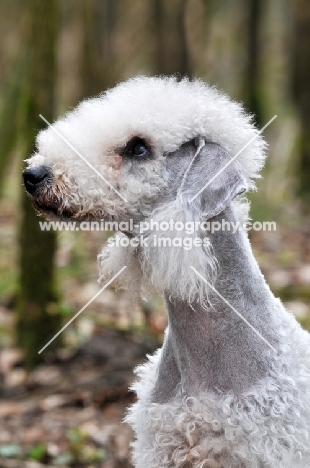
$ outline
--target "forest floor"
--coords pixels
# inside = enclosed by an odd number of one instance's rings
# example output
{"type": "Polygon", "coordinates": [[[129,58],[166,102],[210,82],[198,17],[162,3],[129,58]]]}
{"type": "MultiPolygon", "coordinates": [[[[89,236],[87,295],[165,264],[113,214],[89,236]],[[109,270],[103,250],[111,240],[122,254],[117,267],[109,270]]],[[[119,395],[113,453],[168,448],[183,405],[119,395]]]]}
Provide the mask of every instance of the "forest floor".
{"type": "MultiPolygon", "coordinates": [[[[54,353],[46,353],[45,362],[28,374],[23,367],[23,357],[14,340],[14,289],[16,285],[16,274],[9,265],[13,265],[17,255],[12,246],[17,242],[9,214],[2,210],[2,241],[0,255],[0,377],[0,468],[41,468],[45,467],[106,468],[128,468],[132,466],[130,460],[130,445],[133,435],[129,427],[122,422],[127,407],[134,402],[134,395],[128,388],[134,379],[133,368],[145,360],[145,355],[154,351],[161,341],[166,323],[166,317],[162,301],[156,295],[146,304],[133,305],[123,292],[116,293],[111,289],[107,290],[69,327],[64,336],[65,347],[54,353]]],[[[276,233],[251,232],[250,237],[255,255],[273,291],[297,317],[306,328],[310,329],[310,229],[277,229],[276,233]]],[[[93,238],[83,234],[62,234],[57,260],[65,314],[64,322],[68,321],[97,291],[95,258],[102,242],[101,236],[94,234],[93,238]]]]}
{"type": "Polygon", "coordinates": [[[133,436],[128,425],[121,423],[128,406],[134,402],[134,395],[128,389],[133,379],[133,367],[142,362],[146,354],[154,351],[158,344],[154,339],[143,337],[137,333],[115,330],[101,329],[92,339],[73,352],[59,352],[50,363],[41,364],[32,372],[26,374],[21,366],[21,353],[13,349],[3,350],[0,357],[0,364],[2,371],[2,379],[0,407],[0,466],[11,468],[38,468],[43,465],[52,466],[122,468],[130,468],[130,442],[133,436]]]}

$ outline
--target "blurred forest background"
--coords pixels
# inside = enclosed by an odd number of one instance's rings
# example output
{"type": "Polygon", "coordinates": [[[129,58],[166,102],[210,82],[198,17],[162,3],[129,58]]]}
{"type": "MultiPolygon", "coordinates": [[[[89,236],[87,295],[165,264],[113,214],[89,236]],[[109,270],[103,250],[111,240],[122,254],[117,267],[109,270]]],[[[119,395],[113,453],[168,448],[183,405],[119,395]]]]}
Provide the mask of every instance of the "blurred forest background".
{"type": "Polygon", "coordinates": [[[250,237],[256,256],[271,287],[306,328],[310,326],[310,2],[303,0],[0,0],[0,236],[0,467],[35,468],[46,466],[121,468],[131,467],[129,445],[132,436],[129,428],[120,424],[126,407],[135,399],[128,388],[133,379],[132,368],[160,344],[167,320],[162,302],[156,295],[146,303],[132,304],[125,293],[105,290],[71,326],[40,355],[38,351],[98,290],[96,256],[105,239],[102,232],[41,232],[34,212],[24,192],[21,175],[23,161],[33,152],[35,135],[45,125],[39,117],[41,112],[50,122],[84,98],[98,94],[120,81],[138,74],[175,74],[203,79],[215,85],[246,106],[261,127],[277,113],[277,118],[264,133],[270,148],[263,179],[258,182],[258,192],[251,195],[251,216],[254,221],[277,221],[277,232],[251,232],[250,237]]]}

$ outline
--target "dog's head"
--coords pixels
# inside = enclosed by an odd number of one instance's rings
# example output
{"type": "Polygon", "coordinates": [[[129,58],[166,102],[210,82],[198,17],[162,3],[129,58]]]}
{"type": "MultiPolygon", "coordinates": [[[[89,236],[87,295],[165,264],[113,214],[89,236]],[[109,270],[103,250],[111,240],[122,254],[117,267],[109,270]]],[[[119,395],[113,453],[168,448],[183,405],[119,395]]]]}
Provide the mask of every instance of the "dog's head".
{"type": "Polygon", "coordinates": [[[146,78],[140,77],[124,83],[96,98],[87,100],[43,131],[37,136],[37,152],[28,161],[28,167],[24,172],[25,186],[33,201],[35,208],[46,217],[79,220],[107,219],[119,221],[131,218],[139,222],[181,194],[183,200],[192,202],[206,215],[212,216],[220,211],[229,201],[248,187],[253,187],[253,178],[257,177],[264,160],[264,143],[251,122],[251,118],[245,114],[240,106],[224,95],[198,81],[191,82],[187,80],[178,82],[173,78],[146,78]],[[235,160],[231,160],[253,136],[257,137],[235,160]]]}

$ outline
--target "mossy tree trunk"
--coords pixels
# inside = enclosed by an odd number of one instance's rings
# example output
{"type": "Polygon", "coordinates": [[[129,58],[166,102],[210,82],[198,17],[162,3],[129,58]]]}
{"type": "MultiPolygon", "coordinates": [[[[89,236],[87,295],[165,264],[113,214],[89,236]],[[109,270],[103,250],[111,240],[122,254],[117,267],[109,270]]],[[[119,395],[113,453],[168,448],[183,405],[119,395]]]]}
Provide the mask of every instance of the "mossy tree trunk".
{"type": "Polygon", "coordinates": [[[294,0],[294,13],[295,19],[294,30],[293,65],[293,82],[294,94],[300,119],[300,160],[298,177],[300,182],[299,187],[299,194],[303,202],[304,211],[308,214],[310,213],[310,4],[308,0],[294,0]]]}
{"type": "Polygon", "coordinates": [[[188,47],[186,29],[186,12],[188,0],[173,0],[169,1],[163,0],[153,0],[153,11],[155,38],[155,73],[164,74],[177,74],[181,76],[191,76],[192,72],[188,47]]]}
{"type": "MultiPolygon", "coordinates": [[[[31,368],[43,358],[37,353],[61,327],[61,320],[57,303],[57,295],[55,291],[55,278],[54,259],[56,247],[56,232],[40,232],[38,219],[24,190],[22,196],[22,218],[20,226],[20,288],[17,306],[17,343],[25,352],[26,367],[31,368]]],[[[27,75],[22,106],[23,120],[23,134],[25,150],[25,157],[29,157],[34,150],[34,143],[37,132],[46,126],[40,118],[39,114],[43,115],[51,122],[54,116],[56,63],[56,44],[59,21],[57,0],[44,1],[40,0],[28,0],[29,30],[28,44],[29,50],[27,75]]],[[[59,346],[59,338],[49,348],[59,346]]]]}

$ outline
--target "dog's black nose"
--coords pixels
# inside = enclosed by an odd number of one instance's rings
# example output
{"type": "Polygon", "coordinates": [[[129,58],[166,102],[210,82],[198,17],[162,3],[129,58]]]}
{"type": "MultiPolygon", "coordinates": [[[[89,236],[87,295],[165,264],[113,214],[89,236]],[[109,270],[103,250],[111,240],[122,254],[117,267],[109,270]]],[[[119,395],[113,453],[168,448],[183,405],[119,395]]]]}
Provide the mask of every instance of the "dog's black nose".
{"type": "Polygon", "coordinates": [[[47,167],[43,166],[39,166],[39,167],[28,168],[24,170],[23,174],[24,184],[26,188],[27,191],[31,194],[33,194],[40,185],[42,184],[49,174],[49,171],[47,167]]]}

